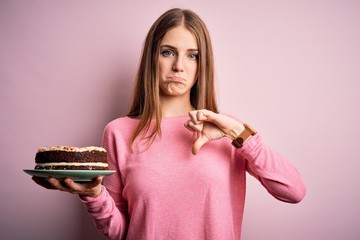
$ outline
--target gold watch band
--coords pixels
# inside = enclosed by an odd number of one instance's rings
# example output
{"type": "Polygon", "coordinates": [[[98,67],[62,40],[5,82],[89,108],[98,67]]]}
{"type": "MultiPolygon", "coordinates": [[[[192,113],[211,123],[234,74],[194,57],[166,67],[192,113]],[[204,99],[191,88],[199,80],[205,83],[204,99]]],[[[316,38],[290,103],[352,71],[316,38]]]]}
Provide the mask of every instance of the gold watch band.
{"type": "Polygon", "coordinates": [[[251,127],[247,124],[244,124],[244,128],[245,128],[243,132],[241,132],[239,136],[235,138],[232,142],[232,145],[236,148],[241,148],[246,141],[252,136],[253,136],[257,133],[256,130],[251,127]]]}

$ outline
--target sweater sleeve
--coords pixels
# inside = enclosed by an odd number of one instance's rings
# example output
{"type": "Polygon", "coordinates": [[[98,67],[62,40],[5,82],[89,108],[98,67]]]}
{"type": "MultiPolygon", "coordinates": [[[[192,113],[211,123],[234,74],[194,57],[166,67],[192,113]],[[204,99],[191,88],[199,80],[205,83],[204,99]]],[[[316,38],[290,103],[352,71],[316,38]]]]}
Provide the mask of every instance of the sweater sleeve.
{"type": "Polygon", "coordinates": [[[105,128],[103,138],[103,147],[107,150],[107,154],[109,169],[116,170],[116,173],[113,174],[104,178],[104,185],[100,194],[100,195],[95,198],[87,197],[82,197],[81,199],[90,215],[93,219],[98,230],[104,235],[110,239],[125,239],[126,237],[129,221],[127,204],[126,200],[122,197],[122,193],[124,186],[122,181],[122,177],[118,162],[118,155],[117,146],[114,135],[111,128],[105,128]]]}
{"type": "Polygon", "coordinates": [[[127,229],[128,221],[126,214],[122,213],[120,209],[117,208],[114,201],[107,190],[105,186],[102,186],[102,190],[99,196],[95,198],[87,197],[81,197],[81,201],[83,202],[85,207],[92,218],[98,230],[104,235],[110,239],[125,239],[127,229]]]}
{"type": "Polygon", "coordinates": [[[304,198],[306,191],[305,185],[301,177],[296,168],[279,154],[268,147],[262,140],[259,134],[257,134],[248,140],[241,149],[237,150],[241,157],[245,159],[247,170],[251,175],[258,179],[271,195],[282,201],[292,203],[298,203],[304,198]]]}

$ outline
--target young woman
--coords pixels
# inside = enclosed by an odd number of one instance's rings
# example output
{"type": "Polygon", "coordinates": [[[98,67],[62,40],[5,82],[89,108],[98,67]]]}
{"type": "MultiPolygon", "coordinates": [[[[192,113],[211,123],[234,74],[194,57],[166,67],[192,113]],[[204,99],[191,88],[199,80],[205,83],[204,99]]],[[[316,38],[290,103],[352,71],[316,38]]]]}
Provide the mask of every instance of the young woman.
{"type": "Polygon", "coordinates": [[[259,134],[250,126],[237,119],[218,112],[214,89],[214,68],[211,42],[207,28],[201,19],[192,10],[172,9],[161,15],[152,26],[146,38],[139,68],[133,102],[129,114],[109,123],[104,130],[103,145],[107,150],[109,166],[117,172],[103,180],[101,177],[87,184],[78,184],[67,178],[63,183],[50,177],[47,187],[78,194],[92,217],[99,231],[111,239],[131,239],[135,240],[150,239],[208,239],[212,240],[227,239],[240,239],[245,197],[246,171],[257,178],[270,194],[282,201],[294,203],[301,201],[305,194],[305,186],[295,167],[263,143],[259,134]]]}

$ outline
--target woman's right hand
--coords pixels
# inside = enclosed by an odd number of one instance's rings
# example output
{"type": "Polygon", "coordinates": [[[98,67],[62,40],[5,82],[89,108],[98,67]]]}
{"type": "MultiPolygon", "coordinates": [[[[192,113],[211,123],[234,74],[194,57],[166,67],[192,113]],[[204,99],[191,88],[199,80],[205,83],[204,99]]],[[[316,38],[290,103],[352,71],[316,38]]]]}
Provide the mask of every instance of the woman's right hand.
{"type": "Polygon", "coordinates": [[[83,183],[78,183],[69,178],[65,178],[64,180],[60,181],[58,179],[52,178],[51,177],[46,179],[37,177],[32,177],[32,180],[39,185],[47,189],[59,190],[73,194],[77,194],[80,196],[84,196],[97,197],[101,192],[101,188],[102,190],[101,184],[103,177],[104,176],[99,176],[92,181],[83,183]]]}

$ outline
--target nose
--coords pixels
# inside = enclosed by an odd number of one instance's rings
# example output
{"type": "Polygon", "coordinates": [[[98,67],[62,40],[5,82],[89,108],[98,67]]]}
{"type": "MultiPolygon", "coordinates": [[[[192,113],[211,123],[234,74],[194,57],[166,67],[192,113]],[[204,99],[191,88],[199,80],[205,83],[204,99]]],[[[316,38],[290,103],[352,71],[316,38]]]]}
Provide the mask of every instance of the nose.
{"type": "Polygon", "coordinates": [[[183,72],[184,70],[183,62],[182,61],[181,57],[177,57],[173,64],[172,69],[173,71],[178,72],[183,72]]]}

